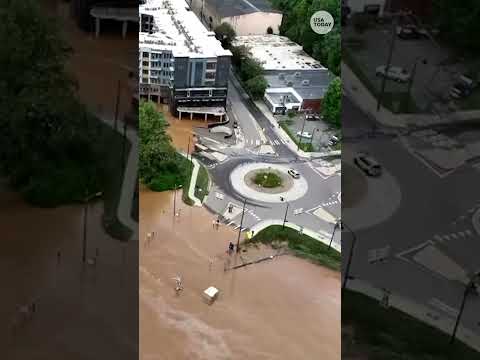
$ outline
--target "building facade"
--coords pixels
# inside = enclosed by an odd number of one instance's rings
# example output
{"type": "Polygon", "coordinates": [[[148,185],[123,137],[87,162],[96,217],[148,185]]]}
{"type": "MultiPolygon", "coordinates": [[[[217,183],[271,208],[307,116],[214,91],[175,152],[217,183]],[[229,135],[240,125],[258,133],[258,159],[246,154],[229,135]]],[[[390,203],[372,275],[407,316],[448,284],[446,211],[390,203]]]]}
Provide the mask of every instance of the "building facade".
{"type": "Polygon", "coordinates": [[[213,32],[207,30],[194,13],[189,10],[188,3],[183,0],[147,0],[145,4],[140,7],[139,64],[140,90],[140,97],[159,103],[168,103],[172,113],[177,115],[181,111],[185,112],[217,115],[225,113],[231,53],[223,48],[213,32]]]}

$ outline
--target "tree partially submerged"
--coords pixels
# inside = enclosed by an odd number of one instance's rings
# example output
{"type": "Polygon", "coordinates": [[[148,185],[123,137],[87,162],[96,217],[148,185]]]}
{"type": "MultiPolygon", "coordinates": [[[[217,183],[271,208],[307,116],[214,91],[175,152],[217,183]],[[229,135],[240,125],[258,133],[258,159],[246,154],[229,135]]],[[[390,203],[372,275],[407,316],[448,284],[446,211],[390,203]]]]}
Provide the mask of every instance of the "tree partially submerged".
{"type": "Polygon", "coordinates": [[[0,13],[0,65],[2,69],[2,76],[0,82],[0,169],[14,187],[22,193],[33,203],[43,206],[54,206],[82,199],[87,192],[98,191],[101,186],[99,177],[100,171],[98,140],[98,123],[76,99],[76,90],[75,81],[66,73],[65,64],[72,50],[61,36],[58,24],[54,19],[48,18],[41,12],[36,0],[10,1],[0,13]]]}

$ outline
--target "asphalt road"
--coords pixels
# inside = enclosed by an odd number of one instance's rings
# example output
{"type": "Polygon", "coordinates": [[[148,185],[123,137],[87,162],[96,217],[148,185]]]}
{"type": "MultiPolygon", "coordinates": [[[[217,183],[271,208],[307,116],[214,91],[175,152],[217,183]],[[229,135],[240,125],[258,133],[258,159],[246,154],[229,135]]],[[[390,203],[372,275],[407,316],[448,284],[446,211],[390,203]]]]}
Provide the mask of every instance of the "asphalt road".
{"type": "MultiPolygon", "coordinates": [[[[409,261],[391,257],[388,262],[372,264],[368,262],[368,250],[390,245],[392,256],[404,251],[411,250],[410,257],[415,254],[414,248],[430,240],[435,241],[435,236],[465,231],[472,228],[467,215],[477,205],[480,195],[478,188],[480,181],[480,175],[478,171],[468,166],[461,167],[447,177],[441,178],[423,163],[409,153],[399,140],[399,136],[392,136],[391,129],[377,128],[378,136],[368,137],[375,124],[347,99],[343,100],[343,124],[346,137],[343,149],[351,151],[368,151],[393,175],[399,185],[402,196],[400,206],[387,220],[373,227],[355,231],[357,242],[350,272],[353,277],[365,280],[381,288],[385,288],[412,299],[418,303],[427,305],[436,299],[454,309],[459,309],[463,293],[464,285],[457,280],[449,280],[439,273],[427,269],[413,260],[409,261]],[[453,223],[460,216],[464,216],[464,220],[453,223]]],[[[477,255],[480,250],[479,235],[473,232],[472,236],[452,237],[449,241],[435,242],[435,247],[461,266],[467,274],[480,270],[480,261],[477,255]]],[[[462,324],[476,332],[480,332],[480,301],[478,297],[470,297],[464,312],[462,324]]],[[[343,256],[348,256],[352,238],[351,234],[345,232],[343,238],[343,256]]],[[[343,188],[343,193],[356,190],[343,188]]],[[[343,221],[348,224],[349,218],[344,216],[343,221]]]]}

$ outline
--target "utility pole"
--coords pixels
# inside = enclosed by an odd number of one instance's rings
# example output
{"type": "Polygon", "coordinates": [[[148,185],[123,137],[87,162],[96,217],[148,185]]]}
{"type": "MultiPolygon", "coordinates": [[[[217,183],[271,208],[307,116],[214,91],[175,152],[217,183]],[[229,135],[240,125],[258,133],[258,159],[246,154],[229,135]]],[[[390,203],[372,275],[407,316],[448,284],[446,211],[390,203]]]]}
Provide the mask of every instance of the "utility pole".
{"type": "Polygon", "coordinates": [[[120,96],[121,84],[121,80],[118,80],[117,86],[117,90],[115,106],[114,129],[117,130],[117,126],[119,109],[120,96]]]}
{"type": "Polygon", "coordinates": [[[238,235],[237,239],[236,252],[238,253],[240,248],[239,247],[240,239],[243,223],[244,216],[246,203],[246,199],[245,197],[243,204],[243,206],[241,220],[238,235]]]}
{"type": "MultiPolygon", "coordinates": [[[[476,291],[476,286],[474,282],[474,278],[469,281],[469,282],[465,287],[464,294],[463,292],[463,297],[460,309],[458,313],[453,331],[453,332],[450,339],[450,345],[452,345],[456,339],[456,335],[458,328],[464,309],[468,295],[472,292],[476,291]]],[[[477,273],[475,277],[479,277],[480,273],[477,273]]]]}
{"type": "Polygon", "coordinates": [[[346,288],[347,282],[349,278],[349,274],[352,260],[356,243],[356,236],[354,232],[342,221],[341,225],[343,226],[341,227],[345,227],[353,234],[352,243],[346,267],[345,272],[344,278],[342,286],[342,293],[346,288]]]}
{"type": "Polygon", "coordinates": [[[82,263],[85,264],[86,262],[87,242],[87,227],[88,207],[88,189],[86,189],[85,192],[84,204],[83,229],[83,236],[82,257],[82,263]]]}
{"type": "Polygon", "coordinates": [[[285,212],[284,219],[282,227],[282,231],[285,227],[285,223],[287,222],[287,216],[289,207],[289,203],[287,201],[287,204],[285,212]]]}
{"type": "Polygon", "coordinates": [[[334,237],[336,229],[340,226],[339,225],[340,220],[338,220],[335,224],[333,230],[329,244],[328,249],[329,250],[330,250],[334,237]]]}
{"type": "Polygon", "coordinates": [[[382,104],[384,94],[386,85],[387,75],[389,71],[391,64],[394,49],[396,37],[396,27],[397,22],[395,17],[394,16],[392,23],[391,35],[391,39],[387,62],[385,69],[385,73],[382,77],[382,81],[381,90],[378,96],[377,107],[377,111],[379,111],[382,104]]]}
{"type": "Polygon", "coordinates": [[[187,151],[187,160],[189,159],[190,147],[190,141],[191,137],[189,136],[188,140],[187,151]]]}
{"type": "Polygon", "coordinates": [[[122,172],[126,171],[125,170],[126,162],[126,138],[127,126],[126,119],[124,119],[123,128],[123,134],[122,153],[122,172]]]}
{"type": "MultiPolygon", "coordinates": [[[[417,58],[415,61],[410,77],[409,81],[407,95],[408,93],[407,102],[408,100],[407,107],[409,110],[410,104],[411,92],[413,85],[414,78],[416,74],[417,65],[420,59],[421,58],[417,58]]],[[[424,58],[423,63],[423,64],[427,64],[427,62],[424,58]]]]}
{"type": "Polygon", "coordinates": [[[299,139],[298,148],[297,146],[297,151],[299,150],[302,142],[303,134],[306,121],[306,114],[305,114],[302,128],[301,133],[299,139]]]}
{"type": "Polygon", "coordinates": [[[173,215],[175,218],[176,214],[176,198],[177,184],[174,184],[174,202],[173,215]]]}

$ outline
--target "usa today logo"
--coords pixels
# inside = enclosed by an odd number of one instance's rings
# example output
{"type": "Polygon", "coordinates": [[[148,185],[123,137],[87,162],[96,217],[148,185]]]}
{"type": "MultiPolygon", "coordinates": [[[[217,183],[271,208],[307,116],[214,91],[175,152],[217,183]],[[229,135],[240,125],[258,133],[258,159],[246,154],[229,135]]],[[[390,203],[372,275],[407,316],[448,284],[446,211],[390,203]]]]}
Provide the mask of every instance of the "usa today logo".
{"type": "Polygon", "coordinates": [[[313,31],[317,33],[322,35],[326,34],[331,31],[334,25],[334,20],[332,16],[329,12],[325,11],[316,11],[312,16],[310,20],[310,24],[313,31]]]}

